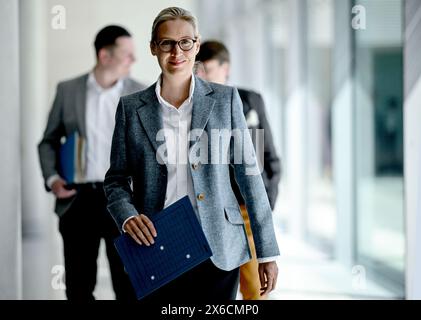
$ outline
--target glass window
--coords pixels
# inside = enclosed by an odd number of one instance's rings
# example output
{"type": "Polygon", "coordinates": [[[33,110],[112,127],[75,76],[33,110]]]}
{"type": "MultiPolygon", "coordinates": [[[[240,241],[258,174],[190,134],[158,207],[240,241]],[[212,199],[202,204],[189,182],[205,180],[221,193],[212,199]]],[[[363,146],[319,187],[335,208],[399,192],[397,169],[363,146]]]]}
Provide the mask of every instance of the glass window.
{"type": "Polygon", "coordinates": [[[391,0],[363,1],[354,1],[365,9],[366,19],[365,29],[354,30],[355,49],[355,90],[354,94],[355,112],[354,138],[355,144],[355,163],[356,179],[355,183],[356,207],[356,259],[375,277],[381,277],[383,284],[388,284],[403,297],[404,271],[404,222],[403,177],[403,72],[402,57],[403,53],[402,36],[402,0],[391,0]]]}

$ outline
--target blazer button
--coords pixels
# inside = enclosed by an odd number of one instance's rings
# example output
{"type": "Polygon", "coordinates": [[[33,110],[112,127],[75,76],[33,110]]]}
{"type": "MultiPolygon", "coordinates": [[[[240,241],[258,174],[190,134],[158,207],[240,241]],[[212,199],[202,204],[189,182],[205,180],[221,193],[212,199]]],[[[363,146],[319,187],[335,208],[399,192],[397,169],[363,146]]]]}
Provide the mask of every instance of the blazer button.
{"type": "Polygon", "coordinates": [[[197,199],[200,201],[203,201],[205,199],[205,195],[202,193],[201,193],[197,195],[197,199]]]}
{"type": "Polygon", "coordinates": [[[199,166],[199,164],[195,163],[193,165],[192,163],[192,168],[193,170],[197,170],[199,166]]]}

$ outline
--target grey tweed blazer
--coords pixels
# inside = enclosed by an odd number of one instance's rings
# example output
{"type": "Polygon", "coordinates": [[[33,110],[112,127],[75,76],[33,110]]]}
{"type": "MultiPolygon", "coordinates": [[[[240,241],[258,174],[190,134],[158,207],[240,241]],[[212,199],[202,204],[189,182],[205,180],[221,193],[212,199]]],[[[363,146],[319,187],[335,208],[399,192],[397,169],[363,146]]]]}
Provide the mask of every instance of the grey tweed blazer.
{"type": "MultiPolygon", "coordinates": [[[[167,182],[167,166],[157,161],[156,153],[162,143],[156,139],[158,131],[163,128],[162,118],[154,84],[145,90],[121,98],[118,106],[111,155],[111,164],[104,181],[104,187],[108,201],[108,208],[120,229],[123,223],[128,217],[142,213],[148,216],[152,216],[164,207],[167,182]]],[[[212,261],[219,269],[232,270],[251,259],[250,251],[239,206],[230,183],[229,166],[232,166],[249,214],[258,258],[277,256],[279,252],[275,236],[271,210],[261,175],[249,175],[245,172],[248,166],[243,162],[235,164],[232,138],[228,149],[230,164],[194,163],[189,166],[192,176],[195,194],[198,195],[198,217],[213,252],[212,261]]],[[[244,147],[254,151],[243,112],[240,98],[237,89],[204,81],[196,77],[193,98],[193,105],[191,129],[200,132],[198,139],[190,142],[190,152],[193,152],[195,145],[203,142],[204,136],[211,137],[211,129],[245,129],[247,133],[244,140],[244,147]]],[[[210,155],[212,138],[205,142],[210,155]]]]}

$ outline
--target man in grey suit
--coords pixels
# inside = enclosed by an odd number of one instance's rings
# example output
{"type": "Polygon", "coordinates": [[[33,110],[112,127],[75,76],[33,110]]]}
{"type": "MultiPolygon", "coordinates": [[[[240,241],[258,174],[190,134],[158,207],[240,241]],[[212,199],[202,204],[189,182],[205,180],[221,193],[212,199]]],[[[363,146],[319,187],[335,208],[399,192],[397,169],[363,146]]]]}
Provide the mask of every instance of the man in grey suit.
{"type": "Polygon", "coordinates": [[[103,180],[109,165],[109,158],[117,104],[120,97],[140,90],[145,87],[127,76],[135,59],[133,41],[129,32],[120,26],[111,25],[99,30],[94,43],[98,62],[90,73],[59,83],[44,135],[38,147],[41,166],[46,188],[56,196],[56,212],[59,217],[59,230],[63,239],[65,268],[66,292],[68,300],[92,300],[96,282],[98,251],[101,239],[104,239],[111,272],[113,287],[118,300],[134,299],[134,293],[113,243],[113,239],[118,236],[119,232],[106,209],[106,201],[103,189],[103,180]],[[64,153],[63,140],[74,143],[69,154],[64,153]],[[65,163],[70,163],[70,176],[65,163]]]}
{"type": "Polygon", "coordinates": [[[153,246],[155,237],[165,236],[160,229],[156,230],[151,220],[154,214],[188,194],[213,253],[211,259],[199,265],[151,295],[154,300],[195,300],[236,299],[239,266],[252,259],[239,206],[230,182],[229,167],[232,166],[249,214],[255,240],[262,294],[268,293],[275,288],[278,273],[275,258],[279,253],[274,230],[270,205],[254,154],[253,146],[242,110],[242,106],[238,91],[234,88],[204,81],[192,75],[195,58],[200,49],[200,37],[195,16],[183,8],[171,7],[162,10],[154,20],[150,44],[151,53],[156,56],[162,72],[156,83],[147,89],[121,98],[116,112],[116,124],[112,143],[110,168],[107,172],[104,184],[109,210],[120,229],[126,232],[140,245],[153,246]]]}

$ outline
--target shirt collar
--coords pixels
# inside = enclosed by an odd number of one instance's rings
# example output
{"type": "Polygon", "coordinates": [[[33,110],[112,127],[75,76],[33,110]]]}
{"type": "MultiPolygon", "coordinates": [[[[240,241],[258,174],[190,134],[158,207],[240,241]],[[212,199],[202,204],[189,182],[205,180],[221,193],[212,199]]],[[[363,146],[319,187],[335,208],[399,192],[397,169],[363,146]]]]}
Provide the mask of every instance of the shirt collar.
{"type": "Polygon", "coordinates": [[[117,90],[121,90],[123,87],[123,80],[121,77],[112,87],[105,89],[98,84],[94,75],[93,71],[91,71],[88,76],[88,81],[87,79],[88,86],[94,89],[98,92],[102,93],[103,92],[117,90]]]}
{"type": "Polygon", "coordinates": [[[165,108],[170,108],[175,109],[181,111],[185,105],[190,105],[192,100],[194,90],[195,86],[195,78],[193,74],[192,73],[191,79],[188,98],[183,102],[179,109],[176,108],[164,99],[161,95],[161,87],[162,75],[159,76],[157,82],[156,81],[155,92],[157,97],[160,104],[161,105],[167,107],[165,108]]]}

